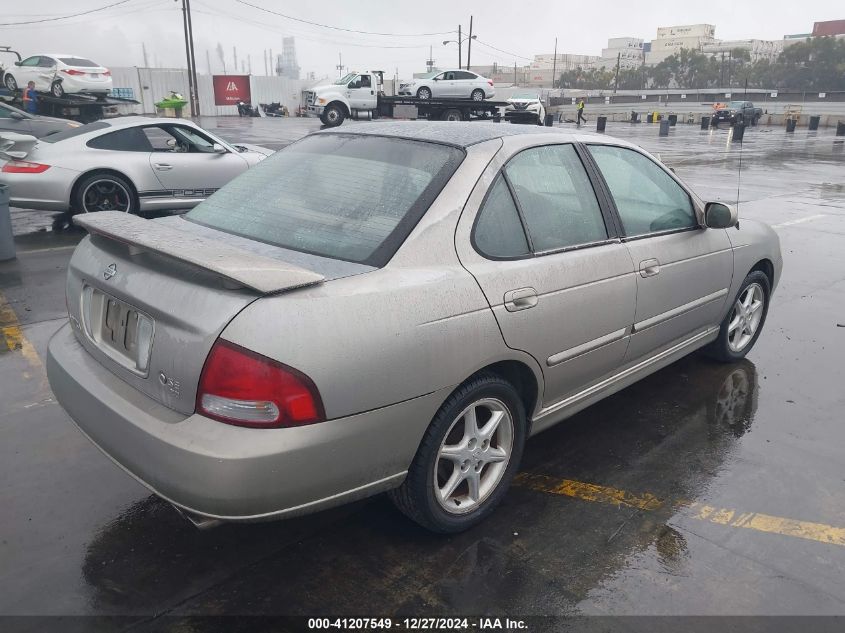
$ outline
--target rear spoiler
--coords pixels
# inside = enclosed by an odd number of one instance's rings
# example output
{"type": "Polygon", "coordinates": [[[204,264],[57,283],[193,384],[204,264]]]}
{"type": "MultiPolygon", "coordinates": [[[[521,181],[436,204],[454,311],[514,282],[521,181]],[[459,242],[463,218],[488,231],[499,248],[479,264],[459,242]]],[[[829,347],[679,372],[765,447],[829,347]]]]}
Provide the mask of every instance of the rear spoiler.
{"type": "Polygon", "coordinates": [[[112,211],[75,215],[73,221],[93,235],[100,235],[110,239],[194,265],[263,294],[271,294],[317,284],[324,280],[323,276],[315,272],[265,256],[256,254],[220,241],[199,236],[122,212],[112,211]]]}
{"type": "Polygon", "coordinates": [[[20,160],[25,158],[39,140],[36,137],[29,135],[3,131],[0,135],[0,158],[8,160],[20,160]]]}

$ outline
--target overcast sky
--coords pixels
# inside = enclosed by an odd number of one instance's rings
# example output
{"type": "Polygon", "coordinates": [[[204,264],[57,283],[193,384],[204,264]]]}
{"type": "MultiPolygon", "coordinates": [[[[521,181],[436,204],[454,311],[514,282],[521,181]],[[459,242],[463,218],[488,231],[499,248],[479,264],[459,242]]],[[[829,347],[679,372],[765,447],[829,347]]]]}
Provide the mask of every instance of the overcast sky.
{"type": "MultiPolygon", "coordinates": [[[[491,0],[462,2],[454,0],[357,0],[322,0],[305,3],[274,0],[242,0],[299,19],[344,29],[392,34],[373,35],[308,25],[230,0],[191,0],[198,73],[208,73],[207,50],[214,74],[223,70],[216,46],[221,43],[228,72],[233,70],[233,47],[237,47],[238,67],[249,56],[254,74],[264,74],[263,52],[268,49],[281,53],[283,35],[296,37],[298,61],[304,74],[313,71],[318,76],[336,76],[339,52],[347,69],[381,69],[404,78],[424,69],[431,45],[437,66],[457,65],[456,44],[441,45],[443,40],[456,39],[458,23],[467,31],[471,15],[479,42],[472,45],[473,64],[525,64],[534,54],[551,53],[557,36],[559,52],[598,55],[609,37],[630,36],[653,40],[658,26],[715,22],[717,39],[761,38],[780,39],[785,34],[810,33],[814,21],[845,19],[843,0],[813,0],[786,8],[770,2],[766,11],[755,8],[757,3],[732,0],[705,0],[675,3],[604,0],[600,2],[491,0]]],[[[149,66],[185,67],[185,56],[180,0],[123,0],[122,4],[84,16],[57,20],[53,18],[98,8],[121,0],[30,0],[16,3],[6,0],[0,23],[51,20],[31,25],[0,26],[0,45],[9,45],[24,55],[57,52],[89,57],[106,66],[143,66],[142,41],[146,46],[149,66]]]]}

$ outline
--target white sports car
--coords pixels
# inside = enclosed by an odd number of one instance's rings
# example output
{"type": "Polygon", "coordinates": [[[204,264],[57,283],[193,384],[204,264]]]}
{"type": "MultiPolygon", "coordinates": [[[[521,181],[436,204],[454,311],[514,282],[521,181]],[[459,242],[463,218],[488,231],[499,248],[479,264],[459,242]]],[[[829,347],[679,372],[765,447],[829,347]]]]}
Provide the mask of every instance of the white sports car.
{"type": "Polygon", "coordinates": [[[249,145],[233,145],[184,119],[132,117],[93,123],[37,139],[33,136],[0,131],[0,183],[10,184],[11,206],[29,209],[84,212],[115,210],[131,213],[160,209],[190,209],[228,182],[273,153],[270,149],[249,145]]]}
{"type": "Polygon", "coordinates": [[[49,92],[56,97],[60,97],[67,93],[93,93],[108,94],[112,88],[112,77],[108,69],[88,59],[68,54],[43,54],[31,56],[15,63],[13,67],[7,69],[3,81],[6,88],[13,92],[19,89],[25,89],[29,81],[34,81],[36,91],[49,92]]]}

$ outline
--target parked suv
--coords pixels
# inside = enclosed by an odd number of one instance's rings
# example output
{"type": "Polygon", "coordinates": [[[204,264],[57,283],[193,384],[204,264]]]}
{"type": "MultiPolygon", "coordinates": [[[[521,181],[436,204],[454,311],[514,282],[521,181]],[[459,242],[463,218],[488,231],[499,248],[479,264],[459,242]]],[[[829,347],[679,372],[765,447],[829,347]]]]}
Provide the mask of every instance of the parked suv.
{"type": "Polygon", "coordinates": [[[715,110],[711,121],[715,125],[720,122],[740,123],[750,125],[756,125],[759,119],[762,115],[762,109],[754,106],[752,102],[748,101],[731,101],[726,105],[715,110]]]}
{"type": "Polygon", "coordinates": [[[430,73],[407,83],[400,84],[399,95],[406,95],[415,96],[420,99],[443,98],[453,98],[472,99],[477,101],[492,98],[495,94],[493,81],[470,71],[457,69],[430,73]]]}

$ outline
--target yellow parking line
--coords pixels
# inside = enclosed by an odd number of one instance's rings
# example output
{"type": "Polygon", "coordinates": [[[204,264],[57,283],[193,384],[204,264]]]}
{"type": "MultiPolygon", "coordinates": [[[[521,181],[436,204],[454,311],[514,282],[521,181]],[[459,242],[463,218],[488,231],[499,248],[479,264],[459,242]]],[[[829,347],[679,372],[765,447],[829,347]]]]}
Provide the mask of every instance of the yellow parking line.
{"type": "Polygon", "coordinates": [[[732,509],[715,507],[683,500],[669,501],[660,499],[650,493],[636,494],[615,488],[567,479],[559,479],[539,474],[519,473],[514,480],[515,485],[550,494],[566,496],[582,500],[635,508],[640,510],[651,511],[666,507],[688,508],[690,517],[711,523],[810,540],[845,547],[845,528],[751,512],[741,512],[732,509]]]}
{"type": "Polygon", "coordinates": [[[35,368],[41,369],[42,365],[41,360],[34,347],[23,333],[16,315],[8,303],[4,295],[0,291],[0,332],[7,348],[11,351],[20,351],[26,360],[35,368]]]}

